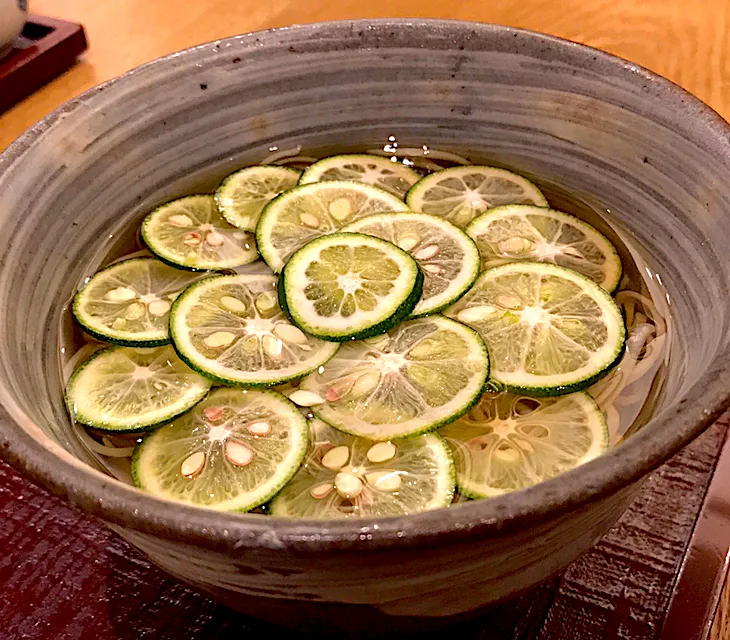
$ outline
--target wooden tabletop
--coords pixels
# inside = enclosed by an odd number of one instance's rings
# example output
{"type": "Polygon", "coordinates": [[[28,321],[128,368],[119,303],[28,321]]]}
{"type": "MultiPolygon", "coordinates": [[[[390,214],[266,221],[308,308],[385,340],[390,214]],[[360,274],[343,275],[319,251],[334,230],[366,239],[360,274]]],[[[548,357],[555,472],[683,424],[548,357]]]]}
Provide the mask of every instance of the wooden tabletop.
{"type": "Polygon", "coordinates": [[[193,45],[241,33],[285,25],[335,19],[371,17],[433,17],[485,21],[538,30],[591,45],[632,60],[679,83],[728,118],[730,114],[730,46],[727,41],[730,0],[444,0],[337,0],[199,0],[188,2],[177,0],[30,0],[32,12],[83,23],[87,31],[90,49],[75,67],[0,117],[0,150],[41,117],[80,92],[151,59],[193,45]]]}

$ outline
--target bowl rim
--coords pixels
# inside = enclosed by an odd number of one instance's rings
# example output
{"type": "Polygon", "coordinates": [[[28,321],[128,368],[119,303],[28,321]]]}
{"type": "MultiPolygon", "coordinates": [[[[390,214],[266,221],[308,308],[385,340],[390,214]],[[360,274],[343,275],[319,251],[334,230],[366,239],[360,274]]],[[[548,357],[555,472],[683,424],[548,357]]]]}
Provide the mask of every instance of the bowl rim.
{"type": "MultiPolygon", "coordinates": [[[[516,493],[409,516],[335,521],[293,520],[258,515],[217,512],[157,498],[94,470],[52,441],[28,417],[0,380],[0,453],[40,485],[86,511],[116,525],[150,535],[223,552],[251,549],[305,551],[311,553],[354,550],[361,552],[394,548],[442,546],[480,537],[490,537],[553,519],[619,492],[653,470],[713,423],[730,404],[730,366],[723,364],[730,351],[728,345],[682,399],[656,416],[629,440],[587,464],[555,478],[516,493]]],[[[640,87],[648,95],[663,101],[665,108],[692,118],[701,142],[726,162],[730,157],[730,126],[720,115],[678,85],[634,63],[590,47],[550,35],[512,27],[458,20],[386,18],[330,21],[291,26],[250,33],[202,44],[154,60],[90,89],[59,107],[25,132],[0,155],[0,171],[16,162],[58,118],[67,117],[91,102],[95,95],[134,76],[141,68],[163,66],[181,56],[201,56],[214,45],[229,43],[258,48],[326,37],[339,38],[359,29],[388,29],[435,30],[448,33],[454,52],[464,49],[458,44],[472,38],[513,34],[516,43],[526,45],[536,57],[550,59],[556,55],[587,70],[609,71],[640,87]]]]}

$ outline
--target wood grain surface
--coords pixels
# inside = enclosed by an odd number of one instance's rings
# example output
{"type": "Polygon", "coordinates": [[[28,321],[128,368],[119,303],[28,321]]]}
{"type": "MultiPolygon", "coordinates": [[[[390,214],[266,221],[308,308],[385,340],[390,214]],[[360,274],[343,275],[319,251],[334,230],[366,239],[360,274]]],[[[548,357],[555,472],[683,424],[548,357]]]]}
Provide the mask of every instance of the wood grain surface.
{"type": "MultiPolygon", "coordinates": [[[[639,63],[678,83],[730,118],[728,31],[729,0],[491,0],[487,2],[415,0],[326,1],[322,0],[198,0],[190,3],[179,0],[30,0],[33,12],[84,23],[91,48],[75,67],[0,117],[0,151],[33,123],[70,98],[141,63],[185,47],[248,31],[321,20],[366,17],[434,17],[487,21],[546,32],[597,47],[639,63]]],[[[108,530],[31,485],[0,462],[0,640],[8,639],[222,639],[252,637],[271,631],[259,623],[234,614],[163,574],[108,530]]],[[[453,633],[465,638],[539,640],[657,639],[681,557],[688,540],[728,424],[722,421],[652,476],[634,506],[603,541],[561,576],[453,633]]],[[[717,627],[712,638],[730,638],[717,627]]]]}

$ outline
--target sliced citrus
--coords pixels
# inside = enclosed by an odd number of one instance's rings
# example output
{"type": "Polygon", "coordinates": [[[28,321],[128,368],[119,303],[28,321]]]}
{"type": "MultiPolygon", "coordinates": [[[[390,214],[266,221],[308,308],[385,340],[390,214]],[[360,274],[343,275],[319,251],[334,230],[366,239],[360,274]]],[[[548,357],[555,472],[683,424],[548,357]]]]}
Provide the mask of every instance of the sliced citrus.
{"type": "Polygon", "coordinates": [[[220,212],[227,222],[234,226],[251,232],[255,231],[256,225],[263,209],[268,203],[281,193],[295,186],[298,182],[302,172],[293,168],[270,165],[258,165],[245,168],[227,177],[222,183],[215,193],[215,199],[220,212]]]}
{"type": "Polygon", "coordinates": [[[360,341],[344,343],[334,358],[326,365],[303,380],[296,395],[290,395],[293,401],[310,405],[315,414],[339,430],[377,441],[414,435],[434,429],[453,420],[466,411],[480,396],[489,372],[489,361],[486,348],[475,332],[461,324],[440,316],[435,315],[402,323],[387,334],[360,341]]]}
{"type": "Polygon", "coordinates": [[[385,239],[406,251],[416,260],[424,276],[423,291],[420,300],[412,312],[412,316],[423,316],[437,312],[456,301],[474,283],[479,273],[479,256],[476,246],[465,233],[444,219],[426,214],[408,212],[377,214],[363,218],[345,227],[343,231],[361,233],[385,239]]]}
{"type": "Polygon", "coordinates": [[[400,162],[387,157],[364,154],[348,154],[328,157],[318,161],[306,169],[300,178],[300,184],[306,184],[325,181],[352,181],[361,182],[379,187],[402,199],[408,191],[422,176],[411,168],[400,162]]]}
{"type": "Polygon", "coordinates": [[[448,506],[454,495],[454,467],[448,448],[441,437],[435,434],[427,434],[406,439],[378,443],[337,431],[320,420],[310,420],[310,449],[298,472],[272,501],[269,512],[275,516],[326,519],[397,516],[426,511],[448,506]]]}
{"type": "Polygon", "coordinates": [[[438,171],[423,178],[412,187],[407,196],[406,201],[410,209],[443,217],[462,229],[476,217],[489,208],[509,204],[531,204],[539,206],[547,206],[547,200],[535,185],[521,176],[506,170],[487,166],[461,166],[438,171]]]}
{"type": "Polygon", "coordinates": [[[486,270],[466,295],[446,311],[447,315],[474,328],[484,340],[490,353],[493,379],[512,391],[537,396],[558,395],[583,389],[608,373],[623,355],[626,332],[621,312],[609,294],[594,282],[578,272],[546,263],[517,262],[486,270]]]}
{"type": "Polygon", "coordinates": [[[212,195],[196,195],[179,199],[160,206],[149,214],[142,223],[141,236],[149,250],[162,260],[179,268],[194,270],[217,270],[234,268],[254,261],[259,257],[253,235],[229,224],[220,214],[212,195]]]}
{"type": "Polygon", "coordinates": [[[407,210],[405,204],[397,197],[377,187],[357,182],[327,181],[298,186],[284,193],[266,206],[259,220],[256,232],[257,243],[262,256],[269,266],[276,272],[280,271],[293,253],[313,239],[336,231],[359,218],[378,212],[407,210]]]}
{"type": "Polygon", "coordinates": [[[524,205],[507,205],[491,209],[472,221],[464,231],[475,241],[479,250],[483,269],[521,260],[549,262],[573,269],[589,277],[610,292],[618,286],[622,272],[622,265],[616,249],[605,237],[590,225],[571,215],[543,207],[524,205]]]}
{"type": "Polygon", "coordinates": [[[452,448],[456,464],[457,480],[461,492],[471,498],[489,498],[534,485],[589,461],[606,451],[608,447],[608,431],[603,415],[592,398],[585,393],[579,392],[556,398],[529,398],[508,393],[496,395],[485,394],[477,405],[456,421],[442,429],[441,433],[452,448]]]}
{"type": "Polygon", "coordinates": [[[77,294],[73,303],[73,312],[76,319],[86,332],[100,340],[128,346],[154,346],[169,343],[169,313],[173,302],[185,288],[207,275],[181,271],[153,258],[134,258],[116,263],[96,273],[77,294]]]}
{"type": "Polygon", "coordinates": [[[375,237],[352,233],[336,233],[313,240],[293,255],[282,272],[280,283],[280,298],[285,304],[285,311],[297,326],[309,333],[327,340],[340,341],[362,338],[384,332],[408,316],[421,297],[423,276],[413,258],[395,245],[375,237]]]}
{"type": "Polygon", "coordinates": [[[131,432],[142,431],[169,420],[191,408],[205,396],[211,386],[210,382],[190,369],[180,360],[171,346],[145,349],[122,347],[113,347],[97,352],[76,369],[69,380],[66,392],[66,398],[70,413],[76,421],[101,430],[119,432],[131,432]]]}
{"type": "Polygon", "coordinates": [[[272,386],[303,376],[325,363],[337,351],[337,345],[305,334],[286,319],[279,305],[276,287],[276,277],[272,275],[240,275],[212,277],[188,289],[176,302],[171,313],[170,326],[175,348],[188,365],[210,379],[229,385],[272,386]]]}
{"type": "Polygon", "coordinates": [[[132,473],[135,484],[159,497],[208,508],[229,511],[248,511],[268,501],[296,472],[307,450],[308,437],[306,420],[292,403],[276,392],[221,388],[213,391],[191,411],[149,434],[135,450],[132,465],[132,473]]]}

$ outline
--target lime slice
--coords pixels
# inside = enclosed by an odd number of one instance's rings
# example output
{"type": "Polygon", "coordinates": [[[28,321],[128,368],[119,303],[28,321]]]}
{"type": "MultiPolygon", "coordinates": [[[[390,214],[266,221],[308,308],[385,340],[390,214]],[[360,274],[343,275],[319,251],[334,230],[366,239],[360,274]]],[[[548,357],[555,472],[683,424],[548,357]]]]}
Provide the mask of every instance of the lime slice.
{"type": "Polygon", "coordinates": [[[305,375],[325,363],[337,351],[337,345],[306,335],[286,319],[278,303],[275,275],[232,275],[212,277],[189,289],[176,301],[171,314],[170,325],[175,348],[189,366],[212,380],[229,385],[266,386],[276,385],[305,375]]]}
{"type": "Polygon", "coordinates": [[[328,157],[318,161],[306,169],[300,178],[300,184],[306,184],[325,181],[352,181],[365,183],[379,187],[402,199],[408,191],[422,176],[409,167],[388,157],[363,154],[348,154],[328,157]]]}
{"type": "Polygon", "coordinates": [[[388,213],[369,216],[346,226],[342,231],[362,233],[385,239],[406,251],[416,260],[424,276],[422,296],[411,315],[422,316],[437,312],[456,301],[474,283],[479,273],[479,255],[476,247],[466,234],[444,219],[426,214],[414,213],[388,213]]]}
{"type": "Polygon", "coordinates": [[[212,270],[229,269],[252,262],[258,258],[255,242],[253,235],[230,225],[220,214],[213,196],[197,195],[179,199],[158,207],[143,220],[141,230],[142,238],[149,250],[162,260],[179,268],[194,270],[212,270]]]}
{"type": "Polygon", "coordinates": [[[128,346],[156,346],[169,343],[169,313],[172,303],[186,287],[208,274],[193,274],[173,268],[153,258],[135,258],[116,263],[96,273],[76,296],[73,303],[73,315],[87,333],[100,340],[128,346]]]}
{"type": "Polygon", "coordinates": [[[447,310],[446,314],[474,328],[486,342],[490,354],[493,378],[509,390],[528,395],[543,396],[558,395],[583,389],[608,373],[623,355],[626,332],[621,312],[609,294],[595,283],[577,272],[546,263],[517,262],[493,268],[484,272],[466,295],[447,310]]]}
{"type": "MultiPolygon", "coordinates": [[[[466,411],[480,396],[489,372],[489,360],[485,346],[474,331],[461,324],[440,316],[435,315],[402,323],[387,334],[361,341],[344,343],[334,358],[324,368],[302,380],[299,391],[307,392],[312,411],[320,418],[341,431],[378,441],[426,432],[453,420],[466,411]]],[[[299,398],[292,394],[292,401],[299,398]]]]}
{"type": "Polygon", "coordinates": [[[101,430],[120,432],[133,432],[142,431],[169,420],[186,411],[202,399],[210,388],[211,383],[187,367],[177,356],[170,345],[148,349],[113,347],[97,352],[77,368],[69,380],[66,392],[66,398],[70,413],[77,421],[101,430]]]}
{"type": "Polygon", "coordinates": [[[191,411],[147,436],[135,451],[132,463],[132,473],[135,484],[159,497],[223,511],[248,511],[268,501],[295,473],[307,451],[308,437],[306,420],[292,403],[276,392],[220,388],[215,390],[191,411]]]}
{"type": "Polygon", "coordinates": [[[268,203],[281,193],[295,186],[301,175],[301,171],[293,168],[269,165],[258,165],[245,168],[227,177],[216,191],[215,198],[220,212],[227,222],[236,227],[249,231],[254,232],[262,210],[268,203]]]}
{"type": "Polygon", "coordinates": [[[466,415],[442,429],[441,433],[452,448],[456,464],[457,482],[462,493],[472,498],[488,498],[528,487],[555,476],[593,459],[608,449],[608,431],[603,415],[591,397],[580,392],[556,398],[530,398],[504,393],[494,396],[486,393],[477,405],[466,415]]]}
{"type": "Polygon", "coordinates": [[[442,217],[462,228],[487,209],[505,204],[530,204],[540,206],[548,206],[547,200],[535,185],[518,175],[506,170],[487,166],[465,166],[446,169],[426,176],[413,186],[407,196],[406,201],[410,209],[442,217]]]}
{"type": "Polygon", "coordinates": [[[471,222],[464,231],[475,241],[481,255],[482,269],[522,260],[550,262],[578,271],[596,282],[611,293],[618,285],[623,271],[617,251],[609,241],[593,227],[571,215],[546,208],[526,205],[506,205],[489,210],[471,222]]]}
{"type": "Polygon", "coordinates": [[[352,233],[336,233],[313,240],[295,253],[284,268],[280,283],[280,297],[285,303],[285,310],[297,326],[309,333],[327,340],[340,341],[362,338],[383,333],[409,315],[419,300],[422,292],[423,276],[413,258],[395,245],[375,237],[352,233]]]}
{"type": "Polygon", "coordinates": [[[303,464],[293,478],[272,501],[269,511],[275,516],[326,519],[398,516],[446,507],[451,503],[454,493],[454,467],[448,448],[441,437],[432,433],[406,439],[378,443],[337,431],[320,420],[315,419],[310,422],[310,448],[303,464]]]}
{"type": "Polygon", "coordinates": [[[373,213],[389,211],[405,211],[406,207],[402,200],[380,188],[356,182],[329,181],[298,186],[284,193],[267,205],[260,218],[256,233],[257,244],[263,258],[275,272],[279,272],[293,253],[313,239],[333,232],[358,219],[373,213]]]}

